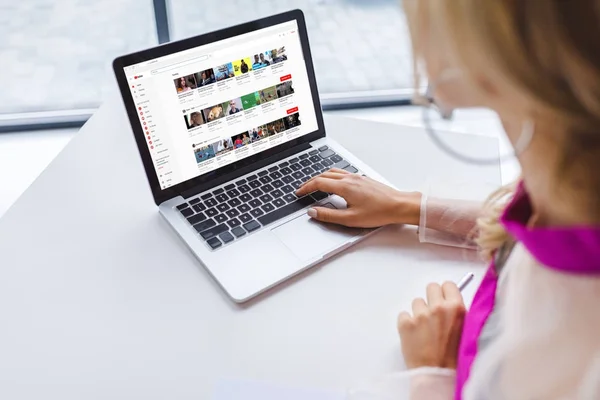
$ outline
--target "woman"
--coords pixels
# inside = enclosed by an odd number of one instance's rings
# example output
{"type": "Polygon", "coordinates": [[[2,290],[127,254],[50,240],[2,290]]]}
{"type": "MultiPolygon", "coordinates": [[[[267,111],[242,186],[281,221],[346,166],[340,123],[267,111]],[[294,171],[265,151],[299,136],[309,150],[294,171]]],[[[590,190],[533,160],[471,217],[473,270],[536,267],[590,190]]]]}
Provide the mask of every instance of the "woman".
{"type": "Polygon", "coordinates": [[[334,210],[317,206],[308,213],[318,220],[352,226],[373,227],[393,223],[419,224],[421,238],[435,231],[465,238],[474,230],[475,240],[491,264],[467,314],[455,283],[428,284],[426,299],[415,299],[411,311],[399,314],[398,327],[408,372],[389,377],[384,386],[372,386],[370,396],[356,398],[506,400],[537,399],[600,399],[600,191],[600,1],[592,0],[573,2],[558,0],[533,1],[423,0],[404,0],[417,65],[424,64],[429,81],[433,83],[435,100],[450,109],[461,107],[486,107],[498,112],[522,168],[522,180],[494,194],[480,211],[417,193],[401,193],[361,176],[334,169],[310,180],[298,192],[298,196],[317,190],[339,194],[347,200],[348,210],[334,210]]]}
{"type": "Polygon", "coordinates": [[[186,92],[190,90],[192,89],[189,87],[187,82],[185,78],[183,77],[182,77],[177,80],[177,92],[180,93],[186,92]]]}

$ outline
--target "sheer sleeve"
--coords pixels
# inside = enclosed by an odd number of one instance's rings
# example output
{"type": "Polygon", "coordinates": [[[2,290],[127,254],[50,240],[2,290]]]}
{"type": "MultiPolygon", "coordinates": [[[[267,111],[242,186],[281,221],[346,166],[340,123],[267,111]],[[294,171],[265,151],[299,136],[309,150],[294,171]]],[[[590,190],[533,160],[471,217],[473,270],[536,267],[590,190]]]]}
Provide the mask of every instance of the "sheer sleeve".
{"type": "Polygon", "coordinates": [[[424,367],[403,372],[387,375],[377,380],[351,390],[348,392],[347,400],[452,400],[454,395],[455,385],[455,371],[448,369],[424,367]]]}

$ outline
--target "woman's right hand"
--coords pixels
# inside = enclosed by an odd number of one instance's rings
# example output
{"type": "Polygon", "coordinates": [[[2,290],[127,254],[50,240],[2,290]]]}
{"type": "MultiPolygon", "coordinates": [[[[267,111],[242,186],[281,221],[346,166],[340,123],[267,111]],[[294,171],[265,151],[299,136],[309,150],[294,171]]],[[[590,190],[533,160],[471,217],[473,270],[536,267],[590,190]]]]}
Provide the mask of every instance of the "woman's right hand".
{"type": "Polygon", "coordinates": [[[419,225],[421,193],[417,192],[401,192],[367,177],[339,169],[332,169],[309,180],[297,190],[296,194],[300,197],[316,191],[321,191],[335,194],[345,199],[348,205],[347,209],[332,209],[324,207],[314,207],[308,210],[308,216],[320,221],[339,224],[351,227],[372,228],[397,223],[419,225]]]}

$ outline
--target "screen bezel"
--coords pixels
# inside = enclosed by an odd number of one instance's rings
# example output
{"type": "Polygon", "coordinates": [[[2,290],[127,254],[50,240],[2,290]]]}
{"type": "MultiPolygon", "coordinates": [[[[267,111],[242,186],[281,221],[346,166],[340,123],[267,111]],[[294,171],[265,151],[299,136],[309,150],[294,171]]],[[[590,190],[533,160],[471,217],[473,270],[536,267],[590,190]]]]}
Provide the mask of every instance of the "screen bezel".
{"type": "MultiPolygon", "coordinates": [[[[224,175],[235,177],[238,170],[241,176],[248,166],[270,157],[274,157],[278,154],[290,149],[316,140],[325,137],[325,131],[321,106],[317,86],[304,15],[301,10],[294,10],[186,39],[169,43],[156,47],[120,57],[114,60],[113,68],[142,160],[156,205],[185,193],[193,192],[194,187],[199,186],[210,188],[210,181],[217,181],[224,175]],[[317,130],[267,150],[162,190],[146,140],[146,136],[137,116],[137,111],[125,73],[123,68],[136,64],[175,53],[273,26],[296,19],[311,92],[318,125],[317,130]]],[[[301,119],[303,110],[299,110],[301,119]]]]}

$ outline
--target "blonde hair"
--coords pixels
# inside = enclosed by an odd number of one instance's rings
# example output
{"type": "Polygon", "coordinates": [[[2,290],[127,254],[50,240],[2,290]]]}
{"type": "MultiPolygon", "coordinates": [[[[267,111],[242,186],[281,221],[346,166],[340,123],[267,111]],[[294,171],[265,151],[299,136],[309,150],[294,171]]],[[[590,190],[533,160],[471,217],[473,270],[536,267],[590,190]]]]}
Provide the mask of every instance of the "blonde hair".
{"type": "MultiPolygon", "coordinates": [[[[544,139],[557,141],[561,149],[561,159],[556,171],[556,192],[571,193],[573,202],[600,219],[600,131],[600,47],[597,40],[600,35],[600,0],[583,0],[575,2],[556,0],[534,1],[503,0],[493,1],[465,0],[404,0],[404,6],[409,18],[415,65],[415,85],[419,85],[419,64],[424,61],[426,41],[433,30],[443,31],[443,44],[452,63],[466,74],[466,79],[484,95],[493,94],[488,82],[484,81],[481,72],[500,78],[503,86],[526,99],[531,106],[532,117],[550,117],[564,128],[566,135],[551,137],[546,132],[536,132],[536,136],[547,135],[544,139]]],[[[509,238],[497,220],[517,185],[511,184],[493,193],[486,203],[483,216],[476,222],[480,232],[477,241],[485,258],[490,258],[495,250],[509,238]]]]}

